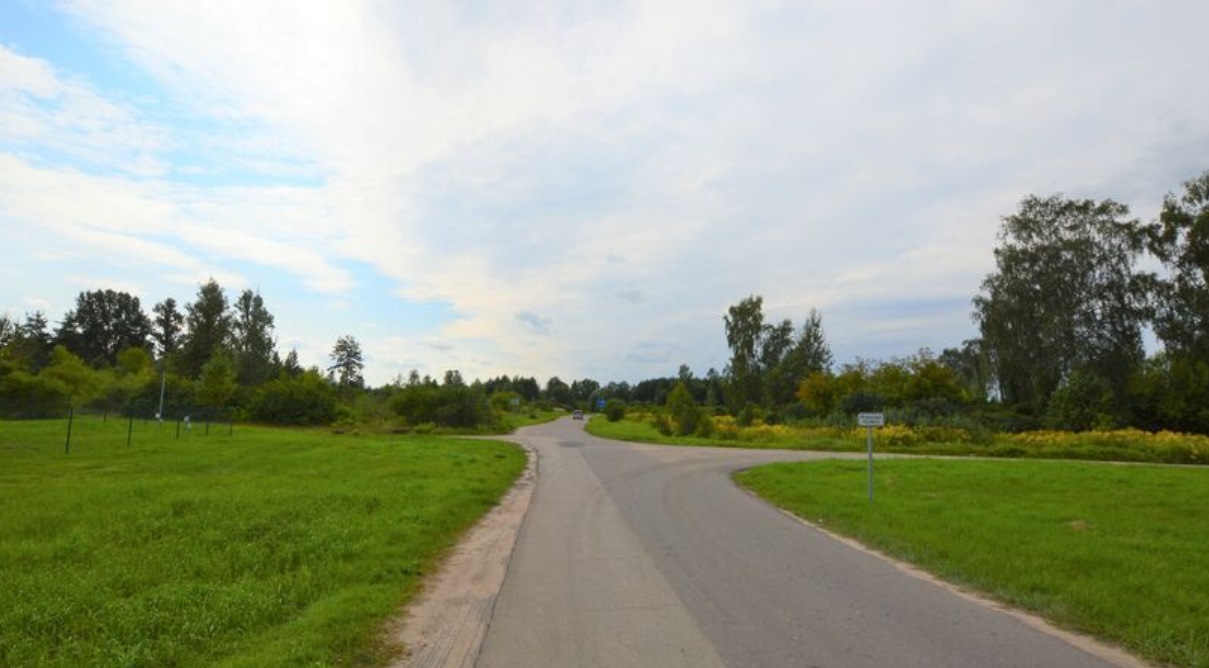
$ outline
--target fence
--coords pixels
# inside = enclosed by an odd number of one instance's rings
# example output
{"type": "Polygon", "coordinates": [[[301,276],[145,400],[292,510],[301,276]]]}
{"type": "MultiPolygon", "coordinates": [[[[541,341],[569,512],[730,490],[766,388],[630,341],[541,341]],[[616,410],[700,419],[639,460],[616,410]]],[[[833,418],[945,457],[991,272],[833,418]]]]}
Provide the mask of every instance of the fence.
{"type": "Polygon", "coordinates": [[[157,413],[158,406],[145,401],[132,401],[123,406],[106,405],[105,402],[76,406],[57,397],[53,401],[38,397],[31,397],[16,401],[10,399],[0,403],[0,420],[23,421],[61,422],[63,426],[65,453],[70,453],[72,446],[80,444],[81,440],[100,434],[108,441],[112,441],[117,430],[123,430],[126,446],[137,442],[136,429],[140,436],[146,436],[148,427],[157,429],[155,440],[162,441],[166,438],[177,440],[198,436],[223,435],[230,437],[234,434],[235,412],[228,408],[215,409],[204,407],[166,407],[163,416],[157,413]],[[93,427],[112,424],[107,428],[93,427]]]}

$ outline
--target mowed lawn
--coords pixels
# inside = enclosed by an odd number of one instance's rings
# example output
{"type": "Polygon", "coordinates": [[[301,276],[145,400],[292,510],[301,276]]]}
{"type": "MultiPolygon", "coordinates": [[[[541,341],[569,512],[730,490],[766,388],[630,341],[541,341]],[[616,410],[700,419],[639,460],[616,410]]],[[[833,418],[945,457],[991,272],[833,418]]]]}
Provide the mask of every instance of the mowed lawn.
{"type": "Polygon", "coordinates": [[[177,439],[173,424],[136,423],[129,447],[126,420],[77,419],[70,454],[64,454],[65,422],[0,422],[0,666],[371,666],[384,664],[394,650],[384,641],[383,626],[417,590],[417,584],[465,529],[496,503],[524,467],[525,455],[512,445],[489,441],[432,437],[354,437],[315,432],[241,427],[213,426],[208,437],[200,424],[177,439]]]}
{"type": "Polygon", "coordinates": [[[1209,469],[1067,462],[922,460],[878,460],[875,466],[875,502],[868,503],[864,461],[831,461],[772,465],[737,473],[738,482],[800,517],[926,569],[944,579],[1046,617],[1058,625],[1107,639],[1151,660],[1176,666],[1209,667],[1209,469]]]}

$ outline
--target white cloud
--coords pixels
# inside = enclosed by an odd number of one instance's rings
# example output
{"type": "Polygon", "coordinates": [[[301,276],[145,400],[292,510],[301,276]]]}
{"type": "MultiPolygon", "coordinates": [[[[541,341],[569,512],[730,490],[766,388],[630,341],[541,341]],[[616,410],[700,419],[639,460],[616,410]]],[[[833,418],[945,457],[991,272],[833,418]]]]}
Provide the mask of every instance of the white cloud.
{"type": "Polygon", "coordinates": [[[104,168],[142,176],[160,174],[164,167],[152,156],[162,140],[160,129],[137,119],[128,106],[114,102],[95,90],[86,82],[60,76],[47,61],[25,56],[0,43],[0,141],[40,152],[59,152],[104,168]]]}
{"type": "MultiPolygon", "coordinates": [[[[0,50],[1,225],[54,224],[81,249],[152,258],[183,276],[215,271],[244,282],[285,274],[311,292],[341,297],[351,318],[370,299],[447,305],[446,315],[411,334],[366,343],[385,367],[461,365],[466,376],[501,372],[567,376],[589,366],[629,378],[724,363],[723,312],[746,294],[764,294],[772,316],[801,319],[810,307],[821,307],[831,337],[870,345],[956,344],[973,330],[959,307],[935,306],[933,316],[879,321],[874,304],[967,304],[990,265],[997,221],[1030,192],[1119,198],[1144,208],[1201,169],[1209,148],[1209,92],[1194,85],[1209,51],[1197,30],[1209,17],[1204,3],[949,3],[643,2],[547,5],[248,2],[74,1],[63,9],[163,84],[171,103],[213,125],[213,135],[148,122],[135,104],[13,49],[0,50]],[[70,153],[86,165],[55,165],[29,158],[12,147],[70,153]],[[133,167],[96,173],[111,148],[133,167]],[[217,187],[186,180],[193,174],[216,177],[217,187]],[[259,183],[238,185],[241,171],[256,173],[259,183]]],[[[866,356],[910,353],[906,350],[865,349],[866,356]]],[[[332,333],[310,324],[309,341],[332,333]]]]}

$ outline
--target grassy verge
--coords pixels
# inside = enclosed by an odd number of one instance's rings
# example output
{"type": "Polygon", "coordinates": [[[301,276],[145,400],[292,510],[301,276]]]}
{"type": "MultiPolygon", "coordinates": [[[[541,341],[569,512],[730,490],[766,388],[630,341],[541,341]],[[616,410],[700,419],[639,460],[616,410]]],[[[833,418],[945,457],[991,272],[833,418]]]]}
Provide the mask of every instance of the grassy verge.
{"type": "Polygon", "coordinates": [[[599,437],[625,441],[674,445],[690,445],[724,447],[767,448],[834,451],[864,451],[864,444],[829,435],[823,435],[823,432],[808,434],[787,430],[774,431],[766,438],[756,439],[667,435],[661,433],[646,419],[623,419],[613,423],[603,417],[596,417],[588,422],[585,428],[588,432],[599,437]]]}
{"type": "Polygon", "coordinates": [[[71,455],[64,455],[65,422],[0,422],[0,567],[0,666],[371,666],[384,664],[392,650],[382,640],[382,623],[400,609],[438,558],[475,519],[492,506],[524,467],[524,455],[514,447],[500,443],[427,437],[342,437],[324,433],[237,427],[229,438],[225,427],[204,437],[197,428],[177,439],[171,426],[136,424],[131,446],[126,446],[128,422],[90,420],[75,423],[71,455]]]}
{"type": "MultiPolygon", "coordinates": [[[[893,424],[875,430],[875,449],[879,452],[932,455],[1145,462],[1209,465],[1209,436],[1164,432],[1152,433],[1129,429],[1108,431],[1068,432],[1039,431],[1014,434],[982,435],[975,440],[967,430],[942,427],[911,427],[893,424]]],[[[665,435],[646,418],[617,421],[592,420],[587,429],[596,436],[623,440],[665,444],[828,451],[863,451],[865,447],[865,429],[854,427],[845,428],[773,425],[736,426],[731,418],[715,418],[716,427],[710,437],[665,435]]]]}
{"type": "Polygon", "coordinates": [[[521,427],[547,423],[552,422],[560,417],[566,416],[568,412],[560,410],[558,411],[536,411],[529,413],[505,413],[503,421],[506,433],[510,433],[521,427]]]}
{"type": "Polygon", "coordinates": [[[877,462],[875,503],[866,503],[866,465],[859,460],[769,465],[736,474],[738,482],[791,512],[921,567],[951,582],[974,588],[1018,607],[1036,612],[1060,625],[1110,640],[1154,661],[1197,668],[1209,667],[1209,588],[1209,472],[1203,469],[1026,461],[884,460],[877,462]]]}
{"type": "Polygon", "coordinates": [[[395,420],[386,420],[374,422],[351,422],[339,423],[327,429],[335,433],[355,436],[376,435],[401,435],[405,434],[422,435],[463,436],[473,435],[484,436],[511,434],[521,427],[551,422],[563,416],[568,415],[567,411],[534,411],[525,413],[513,412],[503,413],[495,423],[480,425],[470,428],[442,427],[429,423],[409,426],[401,424],[395,420]]]}

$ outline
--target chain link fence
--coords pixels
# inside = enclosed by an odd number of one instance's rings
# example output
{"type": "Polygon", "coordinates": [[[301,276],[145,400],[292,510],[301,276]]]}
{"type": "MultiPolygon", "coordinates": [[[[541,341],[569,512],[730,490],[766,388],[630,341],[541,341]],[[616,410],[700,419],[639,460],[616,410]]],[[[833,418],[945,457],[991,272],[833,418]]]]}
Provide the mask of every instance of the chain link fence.
{"type": "Polygon", "coordinates": [[[65,451],[90,439],[112,442],[115,438],[124,436],[127,445],[152,440],[158,442],[203,436],[233,436],[236,416],[234,409],[171,404],[166,403],[163,414],[159,414],[159,401],[136,399],[121,403],[100,401],[77,406],[59,396],[41,397],[35,395],[17,399],[6,397],[0,401],[0,421],[29,421],[58,422],[62,424],[65,451]]]}

